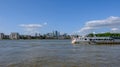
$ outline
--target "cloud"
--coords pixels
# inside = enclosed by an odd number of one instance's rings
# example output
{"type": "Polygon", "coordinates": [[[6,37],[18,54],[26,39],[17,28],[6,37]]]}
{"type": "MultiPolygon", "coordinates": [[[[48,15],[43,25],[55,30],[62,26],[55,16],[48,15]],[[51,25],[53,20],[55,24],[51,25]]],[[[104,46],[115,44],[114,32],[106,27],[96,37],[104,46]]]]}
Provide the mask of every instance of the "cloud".
{"type": "Polygon", "coordinates": [[[25,32],[30,33],[28,34],[32,34],[40,31],[38,30],[46,25],[48,24],[46,23],[42,23],[44,24],[20,24],[19,26],[23,28],[25,32]]]}
{"type": "Polygon", "coordinates": [[[120,32],[119,28],[113,28],[112,27],[111,32],[116,33],[120,33],[120,32]]]}
{"type": "Polygon", "coordinates": [[[39,28],[43,26],[40,24],[22,24],[19,26],[27,28],[39,28]]]}
{"type": "Polygon", "coordinates": [[[86,22],[86,23],[83,28],[81,28],[79,32],[81,33],[84,32],[90,32],[97,29],[106,28],[113,28],[113,30],[118,29],[113,27],[119,27],[120,23],[120,17],[117,17],[111,16],[107,18],[102,20],[94,20],[86,22]]]}
{"type": "Polygon", "coordinates": [[[120,29],[116,28],[113,28],[110,30],[114,31],[118,31],[120,29]]]}

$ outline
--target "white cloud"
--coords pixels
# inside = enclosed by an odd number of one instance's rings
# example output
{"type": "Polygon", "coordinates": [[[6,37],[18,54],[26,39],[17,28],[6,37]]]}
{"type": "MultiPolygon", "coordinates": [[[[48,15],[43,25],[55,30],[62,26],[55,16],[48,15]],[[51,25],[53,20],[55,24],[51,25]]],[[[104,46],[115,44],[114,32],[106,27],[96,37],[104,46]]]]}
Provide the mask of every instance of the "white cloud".
{"type": "Polygon", "coordinates": [[[19,26],[27,28],[39,28],[43,26],[40,24],[22,24],[19,26]]]}
{"type": "Polygon", "coordinates": [[[114,31],[118,31],[120,29],[116,28],[113,28],[110,30],[114,31]]]}
{"type": "Polygon", "coordinates": [[[120,33],[120,32],[119,28],[113,28],[112,27],[111,32],[116,33],[120,33]]]}
{"type": "MultiPolygon", "coordinates": [[[[120,23],[120,17],[117,17],[111,16],[107,18],[102,20],[94,20],[86,22],[86,23],[83,28],[81,28],[79,32],[81,33],[84,32],[94,32],[92,30],[104,28],[108,28],[119,27],[120,23]]],[[[115,30],[114,28],[113,30],[115,30]]]]}
{"type": "Polygon", "coordinates": [[[26,33],[32,34],[40,31],[38,30],[46,25],[48,24],[46,23],[42,24],[20,24],[19,26],[23,28],[26,33]]]}

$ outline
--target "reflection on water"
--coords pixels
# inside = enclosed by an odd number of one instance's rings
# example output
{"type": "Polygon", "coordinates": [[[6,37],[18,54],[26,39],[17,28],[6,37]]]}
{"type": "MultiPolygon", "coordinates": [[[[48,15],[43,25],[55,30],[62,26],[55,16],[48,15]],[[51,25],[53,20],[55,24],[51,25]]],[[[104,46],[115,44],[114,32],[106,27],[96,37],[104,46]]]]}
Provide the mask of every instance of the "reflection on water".
{"type": "Polygon", "coordinates": [[[70,41],[71,40],[1,40],[0,43],[0,67],[120,67],[120,46],[118,45],[72,45],[70,41]]]}

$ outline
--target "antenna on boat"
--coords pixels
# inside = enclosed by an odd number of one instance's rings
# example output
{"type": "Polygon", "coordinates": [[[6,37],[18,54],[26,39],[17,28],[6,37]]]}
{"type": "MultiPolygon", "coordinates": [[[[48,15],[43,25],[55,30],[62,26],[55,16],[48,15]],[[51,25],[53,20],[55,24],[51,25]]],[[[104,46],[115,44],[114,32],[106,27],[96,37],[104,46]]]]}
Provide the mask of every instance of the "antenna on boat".
{"type": "Polygon", "coordinates": [[[93,32],[93,37],[96,37],[95,32],[93,32]]]}

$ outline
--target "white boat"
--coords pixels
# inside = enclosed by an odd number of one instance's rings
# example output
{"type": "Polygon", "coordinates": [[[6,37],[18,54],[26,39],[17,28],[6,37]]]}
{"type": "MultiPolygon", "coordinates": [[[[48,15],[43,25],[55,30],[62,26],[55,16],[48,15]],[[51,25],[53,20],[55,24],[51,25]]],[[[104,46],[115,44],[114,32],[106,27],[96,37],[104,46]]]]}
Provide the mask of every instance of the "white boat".
{"type": "Polygon", "coordinates": [[[72,41],[73,44],[120,44],[120,37],[80,37],[76,38],[73,38],[72,41]]]}

